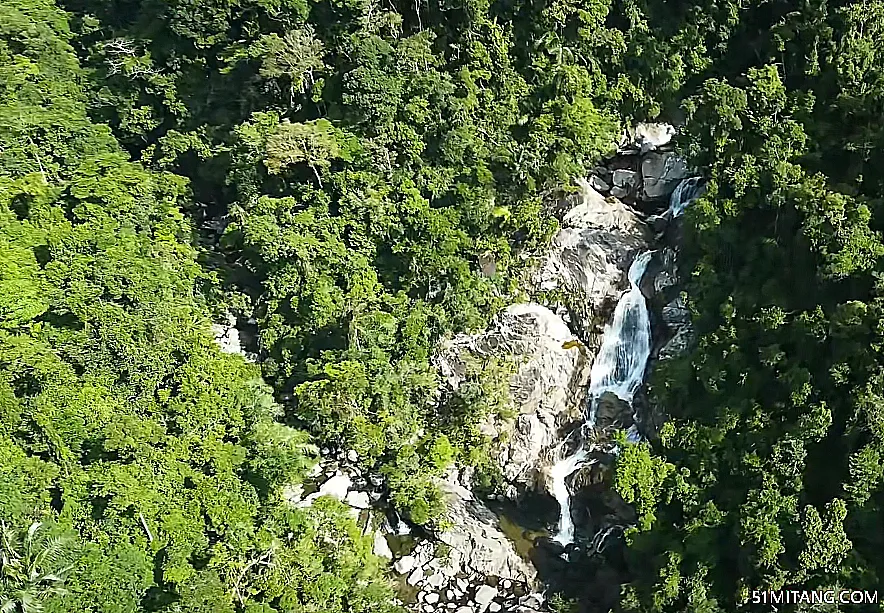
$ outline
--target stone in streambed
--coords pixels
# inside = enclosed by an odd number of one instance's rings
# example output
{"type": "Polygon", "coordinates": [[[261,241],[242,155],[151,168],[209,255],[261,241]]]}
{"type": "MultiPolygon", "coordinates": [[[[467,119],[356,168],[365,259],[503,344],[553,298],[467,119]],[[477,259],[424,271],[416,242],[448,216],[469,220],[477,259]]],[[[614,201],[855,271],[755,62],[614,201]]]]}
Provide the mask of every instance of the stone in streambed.
{"type": "Polygon", "coordinates": [[[394,563],[394,568],[398,574],[406,574],[410,572],[414,569],[417,564],[417,560],[411,555],[406,555],[401,558],[394,563]]]}
{"type": "Polygon", "coordinates": [[[378,531],[374,533],[373,548],[373,552],[376,556],[387,559],[392,559],[393,555],[385,536],[382,532],[378,531]]]}
{"type": "Polygon", "coordinates": [[[479,613],[483,613],[488,607],[491,602],[498,594],[498,590],[496,588],[486,585],[484,585],[479,587],[474,598],[475,602],[478,606],[479,613]]]}

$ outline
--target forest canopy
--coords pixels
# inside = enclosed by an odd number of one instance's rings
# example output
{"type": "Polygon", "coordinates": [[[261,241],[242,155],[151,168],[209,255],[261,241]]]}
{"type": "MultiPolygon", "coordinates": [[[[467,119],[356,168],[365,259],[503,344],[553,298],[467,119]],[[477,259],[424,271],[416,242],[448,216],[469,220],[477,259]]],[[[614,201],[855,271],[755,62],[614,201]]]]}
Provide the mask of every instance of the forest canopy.
{"type": "Polygon", "coordinates": [[[751,589],[878,589],[884,576],[884,411],[882,190],[884,2],[594,0],[590,2],[302,0],[0,0],[0,610],[12,612],[399,612],[384,566],[343,504],[325,498],[305,509],[286,504],[282,491],[305,480],[321,446],[355,450],[363,467],[381,475],[392,505],[415,525],[444,523],[444,504],[433,480],[453,465],[473,467],[480,486],[493,489],[496,476],[480,426],[492,414],[505,412],[505,365],[473,370],[456,393],[443,394],[430,358],[441,338],[482,327],[519,293],[523,273],[557,229],[549,200],[611,151],[626,124],[660,117],[683,125],[677,146],[707,181],[705,194],[685,214],[681,272],[699,340],[689,353],[660,365],[651,378],[650,399],[670,416],[659,440],[631,447],[620,459],[614,485],[642,514],[624,553],[630,576],[618,609],[650,612],[759,610],[746,603],[751,589]],[[256,364],[218,350],[209,325],[227,311],[257,326],[256,364]]]}

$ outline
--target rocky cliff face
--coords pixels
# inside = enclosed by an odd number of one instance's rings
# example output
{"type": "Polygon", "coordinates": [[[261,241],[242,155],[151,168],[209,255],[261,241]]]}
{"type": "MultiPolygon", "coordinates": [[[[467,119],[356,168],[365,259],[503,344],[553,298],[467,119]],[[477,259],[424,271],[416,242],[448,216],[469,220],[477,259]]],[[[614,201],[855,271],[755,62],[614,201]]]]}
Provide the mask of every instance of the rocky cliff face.
{"type": "MultiPolygon", "coordinates": [[[[451,391],[463,382],[471,358],[510,357],[517,365],[509,384],[514,418],[490,418],[483,430],[496,441],[495,458],[507,483],[506,495],[514,499],[532,490],[543,491],[549,486],[546,475],[565,436],[584,421],[590,370],[612,309],[627,287],[626,271],[637,253],[661,244],[641,288],[656,316],[654,359],[664,359],[684,351],[693,340],[690,316],[677,286],[677,240],[667,240],[663,234],[672,218],[663,214],[668,196],[688,173],[683,162],[667,149],[675,129],[664,124],[641,124],[626,134],[617,156],[577,185],[559,209],[560,229],[528,281],[528,291],[537,301],[508,306],[482,333],[456,336],[440,346],[435,362],[444,383],[451,391]]],[[[302,491],[288,493],[293,505],[306,505],[321,494],[341,499],[373,534],[375,553],[389,559],[400,579],[409,608],[417,612],[451,611],[465,613],[545,611],[535,567],[520,556],[492,511],[464,487],[470,479],[455,475],[440,484],[447,501],[449,525],[445,530],[419,537],[404,551],[394,543],[405,534],[412,538],[406,525],[371,520],[369,516],[382,498],[378,481],[359,473],[354,457],[344,452],[336,459],[324,458],[317,491],[304,497],[302,491]]],[[[615,530],[629,523],[629,508],[619,508],[601,483],[606,468],[600,462],[575,475],[577,503],[596,519],[587,519],[599,538],[587,550],[601,551],[615,530]]],[[[225,351],[242,352],[234,321],[214,327],[217,340],[225,351]]],[[[626,402],[600,401],[598,424],[617,424],[626,402]]],[[[482,262],[483,271],[494,263],[482,262]]]]}
{"type": "Polygon", "coordinates": [[[635,212],[614,196],[604,197],[584,179],[577,180],[579,190],[573,206],[563,217],[560,230],[553,239],[549,252],[533,278],[534,289],[552,294],[559,306],[563,306],[582,320],[575,331],[588,339],[595,334],[594,325],[597,315],[603,312],[605,304],[615,302],[625,286],[625,271],[635,253],[647,247],[650,237],[648,228],[635,212]]]}
{"type": "MultiPolygon", "coordinates": [[[[626,133],[617,156],[586,179],[576,180],[576,192],[562,201],[560,229],[530,280],[532,292],[545,299],[546,305],[535,303],[511,305],[483,334],[458,336],[442,346],[437,363],[449,386],[457,388],[467,354],[480,357],[508,355],[520,365],[509,386],[516,416],[512,421],[491,420],[484,430],[499,441],[495,457],[509,486],[506,495],[513,497],[528,489],[544,489],[546,480],[543,475],[552,462],[555,449],[575,423],[583,420],[585,389],[605,321],[627,285],[625,272],[636,253],[648,249],[655,238],[649,220],[659,229],[659,214],[680,181],[689,175],[684,161],[668,148],[675,129],[664,124],[641,124],[626,133]]],[[[645,294],[658,302],[662,297],[663,346],[657,352],[661,358],[683,350],[691,340],[688,313],[677,294],[675,250],[667,248],[659,252],[645,294]]],[[[616,422],[621,408],[603,403],[602,421],[616,422]]]]}
{"type": "Polygon", "coordinates": [[[581,419],[580,404],[589,373],[587,350],[558,314],[537,303],[512,305],[500,314],[492,328],[479,335],[460,335],[444,346],[438,359],[438,365],[449,386],[455,388],[459,385],[464,361],[468,353],[475,356],[506,355],[517,359],[520,364],[510,383],[510,394],[518,415],[511,421],[502,421],[492,416],[485,428],[486,433],[498,440],[507,439],[496,447],[496,459],[505,477],[510,483],[533,487],[545,453],[558,442],[558,430],[565,423],[581,419]]]}
{"type": "Polygon", "coordinates": [[[532,279],[534,290],[552,295],[551,308],[535,303],[515,304],[504,310],[489,329],[477,335],[459,335],[443,346],[436,362],[448,385],[455,388],[461,383],[467,354],[482,357],[492,355],[513,357],[519,365],[510,383],[510,394],[516,414],[515,419],[503,421],[493,417],[484,430],[499,442],[496,448],[496,459],[509,486],[507,495],[514,497],[526,489],[544,487],[543,473],[554,460],[552,455],[568,427],[583,420],[585,391],[606,308],[615,303],[626,284],[625,271],[636,252],[647,248],[650,233],[638,215],[616,198],[602,196],[586,181],[580,179],[573,205],[564,216],[561,227],[532,279]],[[564,321],[572,317],[582,323],[572,322],[573,329],[564,321]]]}
{"type": "MultiPolygon", "coordinates": [[[[653,359],[665,359],[686,350],[693,338],[688,309],[678,287],[677,238],[672,232],[673,221],[682,211],[667,210],[669,196],[689,173],[685,163],[668,149],[674,130],[670,126],[644,124],[627,133],[617,157],[584,180],[577,180],[577,190],[559,209],[560,229],[530,279],[530,290],[539,301],[509,306],[484,333],[455,337],[440,349],[437,364],[448,385],[455,389],[461,382],[467,357],[510,356],[519,365],[510,382],[510,394],[516,417],[508,420],[491,419],[484,430],[497,440],[496,459],[508,484],[506,495],[514,499],[530,490],[546,490],[549,480],[545,477],[565,436],[585,419],[587,384],[605,324],[627,285],[625,272],[638,252],[653,248],[657,250],[641,286],[655,319],[653,359]]],[[[589,556],[600,553],[632,519],[631,509],[604,487],[605,460],[600,461],[575,475],[576,499],[587,524],[582,531],[597,535],[585,549],[589,556]]],[[[484,555],[474,553],[481,540],[472,536],[496,525],[483,505],[457,486],[450,491],[449,505],[452,514],[467,530],[451,546],[482,561],[484,555]]],[[[599,403],[598,426],[623,427],[627,403],[603,396],[599,403]]],[[[514,574],[507,546],[495,552],[496,563],[482,565],[492,572],[514,574]]],[[[649,415],[648,434],[655,430],[659,420],[649,415]]]]}

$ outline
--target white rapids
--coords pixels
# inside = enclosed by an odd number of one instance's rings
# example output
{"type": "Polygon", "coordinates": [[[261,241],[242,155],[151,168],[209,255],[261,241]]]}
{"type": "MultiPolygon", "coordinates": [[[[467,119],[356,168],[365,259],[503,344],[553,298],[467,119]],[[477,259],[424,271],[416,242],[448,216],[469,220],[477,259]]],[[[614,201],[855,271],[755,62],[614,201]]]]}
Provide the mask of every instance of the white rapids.
{"type": "Polygon", "coordinates": [[[682,215],[689,204],[700,196],[701,196],[704,190],[701,177],[691,177],[680,182],[670,197],[669,207],[667,211],[673,219],[682,215]]]}
{"type": "MultiPolygon", "coordinates": [[[[604,393],[612,393],[631,406],[635,394],[642,384],[651,348],[651,335],[650,318],[645,298],[640,289],[641,281],[654,252],[646,251],[636,256],[628,271],[629,287],[617,304],[612,321],[605,329],[600,350],[593,363],[589,386],[587,419],[584,428],[593,428],[596,422],[598,402],[604,393]]],[[[566,453],[566,440],[557,451],[562,456],[551,468],[552,493],[561,508],[557,533],[553,539],[564,546],[574,541],[574,526],[570,510],[571,498],[566,479],[585,464],[593,447],[583,443],[572,453],[566,453]]],[[[702,194],[703,189],[697,177],[682,180],[672,195],[667,213],[672,218],[679,217],[690,203],[702,194]]],[[[627,440],[634,443],[642,440],[637,428],[634,424],[627,433],[627,440]]]]}
{"type": "Polygon", "coordinates": [[[574,527],[570,512],[570,495],[565,479],[584,464],[588,454],[587,448],[581,446],[575,453],[557,462],[550,470],[550,475],[552,483],[552,492],[560,507],[560,512],[557,535],[553,539],[564,545],[573,541],[574,527]]]}

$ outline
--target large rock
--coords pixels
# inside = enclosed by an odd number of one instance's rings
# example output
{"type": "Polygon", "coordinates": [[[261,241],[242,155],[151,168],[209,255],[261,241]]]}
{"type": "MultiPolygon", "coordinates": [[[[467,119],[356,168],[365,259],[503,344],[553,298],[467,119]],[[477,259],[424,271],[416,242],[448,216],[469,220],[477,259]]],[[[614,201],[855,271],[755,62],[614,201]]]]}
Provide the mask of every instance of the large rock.
{"type": "Polygon", "coordinates": [[[659,266],[653,280],[652,295],[655,303],[660,305],[660,321],[664,325],[658,336],[659,349],[656,354],[657,359],[666,359],[681,355],[690,349],[694,341],[695,336],[691,320],[691,313],[685,302],[685,294],[679,292],[676,251],[669,247],[665,247],[658,258],[659,266]]]}
{"type": "Polygon", "coordinates": [[[302,508],[311,506],[316,499],[322,496],[328,496],[341,501],[344,501],[352,484],[351,478],[347,475],[339,472],[324,482],[319,488],[319,490],[309,495],[295,505],[302,508]]]}
{"type": "Polygon", "coordinates": [[[677,131],[672,125],[664,123],[638,123],[634,131],[634,142],[638,146],[642,153],[652,151],[669,144],[677,131]]]}
{"type": "Polygon", "coordinates": [[[590,366],[585,348],[560,317],[544,306],[529,303],[512,305],[503,311],[489,330],[476,336],[461,335],[444,345],[437,361],[438,368],[452,388],[457,388],[463,380],[467,355],[515,357],[519,365],[510,382],[510,393],[517,415],[514,421],[502,421],[492,418],[483,428],[484,433],[501,440],[495,448],[496,458],[505,478],[512,483],[533,486],[545,460],[545,452],[558,442],[558,429],[565,421],[581,419],[584,388],[588,381],[590,366]]]}
{"type": "Polygon", "coordinates": [[[373,553],[377,556],[389,560],[393,560],[393,553],[389,546],[386,537],[383,532],[379,530],[374,533],[373,538],[373,553]]]}
{"type": "Polygon", "coordinates": [[[691,318],[690,310],[685,303],[684,296],[680,295],[662,308],[661,317],[666,326],[672,328],[683,325],[690,324],[691,318]]]}
{"type": "Polygon", "coordinates": [[[516,418],[504,421],[492,417],[481,430],[496,440],[495,458],[510,486],[506,494],[512,498],[525,488],[545,487],[545,474],[564,427],[584,419],[586,388],[604,309],[617,301],[626,284],[625,271],[637,251],[647,246],[645,225],[634,212],[617,199],[601,197],[586,181],[577,181],[580,188],[576,204],[563,216],[561,229],[533,280],[536,290],[557,291],[567,303],[568,308],[584,321],[577,336],[559,315],[548,308],[534,303],[512,305],[503,311],[488,330],[478,335],[460,335],[443,345],[435,363],[451,389],[455,389],[463,382],[469,357],[508,356],[517,359],[517,371],[510,381],[510,394],[516,418]]]}
{"type": "Polygon", "coordinates": [[[484,585],[479,587],[474,597],[474,600],[478,606],[479,613],[484,613],[488,608],[492,601],[497,596],[498,591],[495,587],[484,585]]]}
{"type": "Polygon", "coordinates": [[[639,123],[633,128],[627,129],[619,145],[618,153],[625,155],[643,154],[669,145],[676,132],[674,126],[664,123],[639,123]]]}
{"type": "MultiPolygon", "coordinates": [[[[635,183],[637,174],[635,171],[626,169],[617,169],[613,171],[612,178],[613,184],[618,187],[626,189],[627,191],[631,189],[635,183]]],[[[592,187],[592,182],[589,183],[592,187]]]]}
{"type": "Polygon", "coordinates": [[[681,181],[690,175],[684,159],[671,152],[664,153],[649,153],[642,159],[641,168],[643,184],[643,198],[647,200],[667,200],[681,181]]]}
{"type": "MultiPolygon", "coordinates": [[[[245,333],[237,327],[237,319],[231,312],[225,313],[225,323],[213,323],[211,329],[216,343],[222,352],[241,355],[246,360],[250,362],[255,362],[258,356],[246,350],[247,345],[246,341],[251,335],[246,331],[245,333]]],[[[250,320],[250,324],[254,320],[250,320]]]]}
{"type": "Polygon", "coordinates": [[[241,342],[239,331],[236,326],[236,318],[230,313],[226,313],[226,323],[218,323],[212,324],[212,330],[215,340],[222,352],[242,355],[246,354],[241,342]]]}
{"type": "Polygon", "coordinates": [[[501,530],[497,516],[478,500],[465,488],[450,481],[439,480],[439,485],[445,497],[449,529],[435,534],[436,539],[448,545],[451,549],[449,556],[451,563],[476,574],[513,580],[533,585],[536,578],[536,570],[519,556],[514,547],[501,530]]]}
{"type": "Polygon", "coordinates": [[[653,276],[653,295],[662,295],[667,292],[670,288],[675,288],[678,282],[678,265],[676,252],[668,247],[666,247],[659,252],[658,259],[660,263],[660,269],[658,273],[653,276]]]}
{"type": "Polygon", "coordinates": [[[624,272],[636,250],[645,248],[648,241],[647,228],[634,211],[615,198],[604,198],[587,181],[579,180],[580,193],[578,203],[564,217],[561,228],[554,238],[547,256],[535,275],[534,283],[539,290],[546,291],[560,290],[569,296],[568,306],[585,317],[598,309],[607,298],[618,298],[625,283],[624,272]]]}
{"type": "Polygon", "coordinates": [[[676,328],[674,333],[665,343],[658,352],[658,359],[663,360],[680,356],[688,352],[692,347],[695,340],[695,334],[691,323],[689,322],[676,328]]]}

